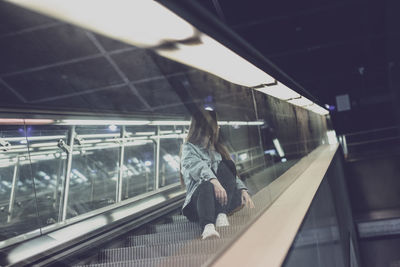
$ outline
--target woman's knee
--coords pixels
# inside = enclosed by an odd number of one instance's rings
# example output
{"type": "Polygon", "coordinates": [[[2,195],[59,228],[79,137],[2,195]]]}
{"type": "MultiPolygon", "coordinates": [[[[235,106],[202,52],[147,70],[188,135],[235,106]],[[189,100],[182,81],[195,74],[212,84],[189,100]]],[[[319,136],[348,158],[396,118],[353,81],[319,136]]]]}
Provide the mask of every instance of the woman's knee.
{"type": "Polygon", "coordinates": [[[199,188],[200,192],[207,193],[214,193],[214,188],[213,184],[209,181],[206,181],[202,182],[199,186],[199,188]]]}

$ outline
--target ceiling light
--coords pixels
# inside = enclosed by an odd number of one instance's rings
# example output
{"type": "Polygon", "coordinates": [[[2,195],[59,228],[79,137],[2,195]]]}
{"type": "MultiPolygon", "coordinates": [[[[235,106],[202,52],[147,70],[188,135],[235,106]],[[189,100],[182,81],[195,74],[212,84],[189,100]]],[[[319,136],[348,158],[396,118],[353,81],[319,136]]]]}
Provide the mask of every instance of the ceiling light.
{"type": "Polygon", "coordinates": [[[112,124],[117,125],[146,125],[150,123],[150,121],[144,120],[137,120],[139,121],[131,120],[133,121],[127,120],[60,120],[55,122],[56,125],[108,125],[112,124]]]}
{"type": "Polygon", "coordinates": [[[278,139],[276,137],[274,140],[273,138],[273,143],[280,157],[284,157],[285,155],[285,154],[282,148],[278,139]]]}
{"type": "Polygon", "coordinates": [[[176,49],[167,49],[169,50],[158,49],[157,52],[161,55],[182,63],[213,74],[233,83],[249,87],[254,87],[263,84],[268,84],[274,82],[275,79],[243,58],[215,40],[203,34],[199,37],[201,42],[193,44],[178,44],[176,49]]]}
{"type": "Polygon", "coordinates": [[[328,115],[329,113],[330,112],[325,109],[314,103],[314,104],[311,105],[306,107],[306,109],[307,109],[321,115],[328,115]]]}
{"type": "Polygon", "coordinates": [[[153,121],[148,124],[153,125],[162,126],[166,125],[164,126],[171,125],[181,125],[186,126],[190,125],[190,121],[153,121]]]}
{"type": "Polygon", "coordinates": [[[51,124],[55,121],[54,120],[50,119],[26,119],[8,118],[0,118],[0,125],[42,125],[51,124]]]}
{"type": "Polygon", "coordinates": [[[6,0],[21,6],[49,16],[57,18],[90,30],[97,33],[137,46],[144,47],[152,47],[161,45],[165,41],[176,41],[190,39],[195,33],[194,28],[187,22],[157,2],[152,0],[45,0],[6,0]]]}
{"type": "Polygon", "coordinates": [[[278,81],[275,81],[275,82],[269,85],[267,85],[261,88],[257,88],[257,90],[264,93],[282,100],[287,100],[300,97],[300,94],[299,94],[278,81]]]}
{"type": "Polygon", "coordinates": [[[288,102],[297,106],[304,107],[304,106],[308,106],[313,104],[313,102],[306,98],[301,96],[301,97],[288,100],[288,102]]]}

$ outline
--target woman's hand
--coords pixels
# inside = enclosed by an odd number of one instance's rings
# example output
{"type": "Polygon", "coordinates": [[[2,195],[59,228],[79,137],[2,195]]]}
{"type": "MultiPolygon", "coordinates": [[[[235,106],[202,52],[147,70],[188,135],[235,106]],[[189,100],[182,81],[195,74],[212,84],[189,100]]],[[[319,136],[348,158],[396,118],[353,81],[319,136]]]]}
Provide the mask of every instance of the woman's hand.
{"type": "Polygon", "coordinates": [[[216,198],[222,206],[225,206],[227,203],[227,195],[226,191],[223,187],[218,180],[219,179],[212,179],[209,181],[213,184],[216,198]]]}
{"type": "Polygon", "coordinates": [[[242,190],[242,197],[241,195],[242,201],[242,205],[245,205],[246,207],[253,208],[255,207],[253,202],[250,196],[247,191],[248,190],[242,190]]]}

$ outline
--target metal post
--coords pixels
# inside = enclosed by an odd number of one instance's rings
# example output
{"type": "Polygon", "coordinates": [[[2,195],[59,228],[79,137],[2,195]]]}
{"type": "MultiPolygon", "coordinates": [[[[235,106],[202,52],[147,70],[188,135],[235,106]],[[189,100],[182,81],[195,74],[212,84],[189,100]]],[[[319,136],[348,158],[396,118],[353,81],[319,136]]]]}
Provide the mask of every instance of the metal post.
{"type": "MultiPolygon", "coordinates": [[[[252,94],[253,105],[255,113],[256,119],[257,120],[259,120],[259,118],[257,104],[254,93],[254,90],[251,90],[252,94]]],[[[258,124],[257,129],[258,127],[259,139],[259,145],[262,151],[262,153],[264,153],[264,149],[262,141],[261,132],[261,128],[258,124]]],[[[264,166],[266,166],[265,157],[263,157],[264,166]]]]}
{"type": "Polygon", "coordinates": [[[161,177],[161,186],[165,186],[166,181],[165,170],[165,164],[163,164],[161,170],[162,168],[161,173],[162,173],[161,177]]]}
{"type": "Polygon", "coordinates": [[[348,156],[348,149],[347,144],[346,135],[344,135],[342,136],[343,140],[343,144],[342,144],[344,156],[346,159],[348,156]]]}
{"type": "Polygon", "coordinates": [[[63,160],[62,151],[60,154],[59,164],[59,168],[58,169],[56,183],[53,197],[54,201],[53,207],[56,208],[56,205],[59,201],[59,195],[58,191],[61,178],[63,174],[62,173],[65,169],[65,161],[63,160]]]}
{"type": "Polygon", "coordinates": [[[249,153],[250,160],[250,164],[252,168],[254,164],[253,165],[253,160],[252,149],[250,149],[248,153],[249,153]]]}
{"type": "Polygon", "coordinates": [[[160,126],[157,126],[157,130],[156,137],[157,135],[156,142],[156,158],[155,156],[156,164],[155,176],[154,185],[154,190],[157,190],[159,187],[159,174],[160,156],[160,126]]]}
{"type": "Polygon", "coordinates": [[[66,220],[67,214],[68,201],[69,193],[69,189],[71,173],[72,161],[73,151],[75,132],[75,126],[71,126],[67,142],[69,147],[68,151],[66,151],[67,155],[67,161],[65,175],[64,179],[62,195],[61,199],[62,203],[62,208],[61,213],[59,217],[59,221],[63,221],[66,220]]]}
{"type": "MultiPolygon", "coordinates": [[[[90,172],[86,172],[88,177],[89,177],[90,182],[91,186],[90,193],[90,202],[92,203],[94,201],[95,185],[95,176],[94,174],[90,172]]],[[[85,164],[88,165],[88,159],[86,155],[85,162],[86,160],[85,164]]]]}
{"type": "Polygon", "coordinates": [[[116,186],[116,202],[121,202],[122,198],[122,186],[124,170],[124,159],[125,141],[125,125],[121,126],[120,137],[122,141],[121,140],[120,146],[119,165],[119,169],[118,178],[116,186]]]}
{"type": "Polygon", "coordinates": [[[17,155],[16,165],[15,163],[13,175],[12,186],[11,190],[9,206],[8,213],[7,221],[8,223],[11,222],[15,199],[16,187],[18,177],[17,177],[19,166],[19,158],[17,155]]]}

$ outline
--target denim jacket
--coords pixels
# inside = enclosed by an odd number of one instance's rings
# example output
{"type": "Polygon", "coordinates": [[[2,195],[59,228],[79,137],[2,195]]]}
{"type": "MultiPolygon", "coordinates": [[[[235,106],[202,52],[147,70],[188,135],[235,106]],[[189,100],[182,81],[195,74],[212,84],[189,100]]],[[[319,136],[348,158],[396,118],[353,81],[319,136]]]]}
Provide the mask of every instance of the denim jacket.
{"type": "MultiPolygon", "coordinates": [[[[216,178],[214,172],[217,173],[218,164],[221,162],[222,158],[220,154],[216,151],[201,147],[188,142],[184,143],[182,148],[181,163],[181,171],[185,185],[187,190],[186,197],[183,208],[189,203],[194,192],[201,183],[205,181],[208,181],[212,178],[216,178]]],[[[237,189],[247,189],[243,182],[236,176],[237,189]]]]}

